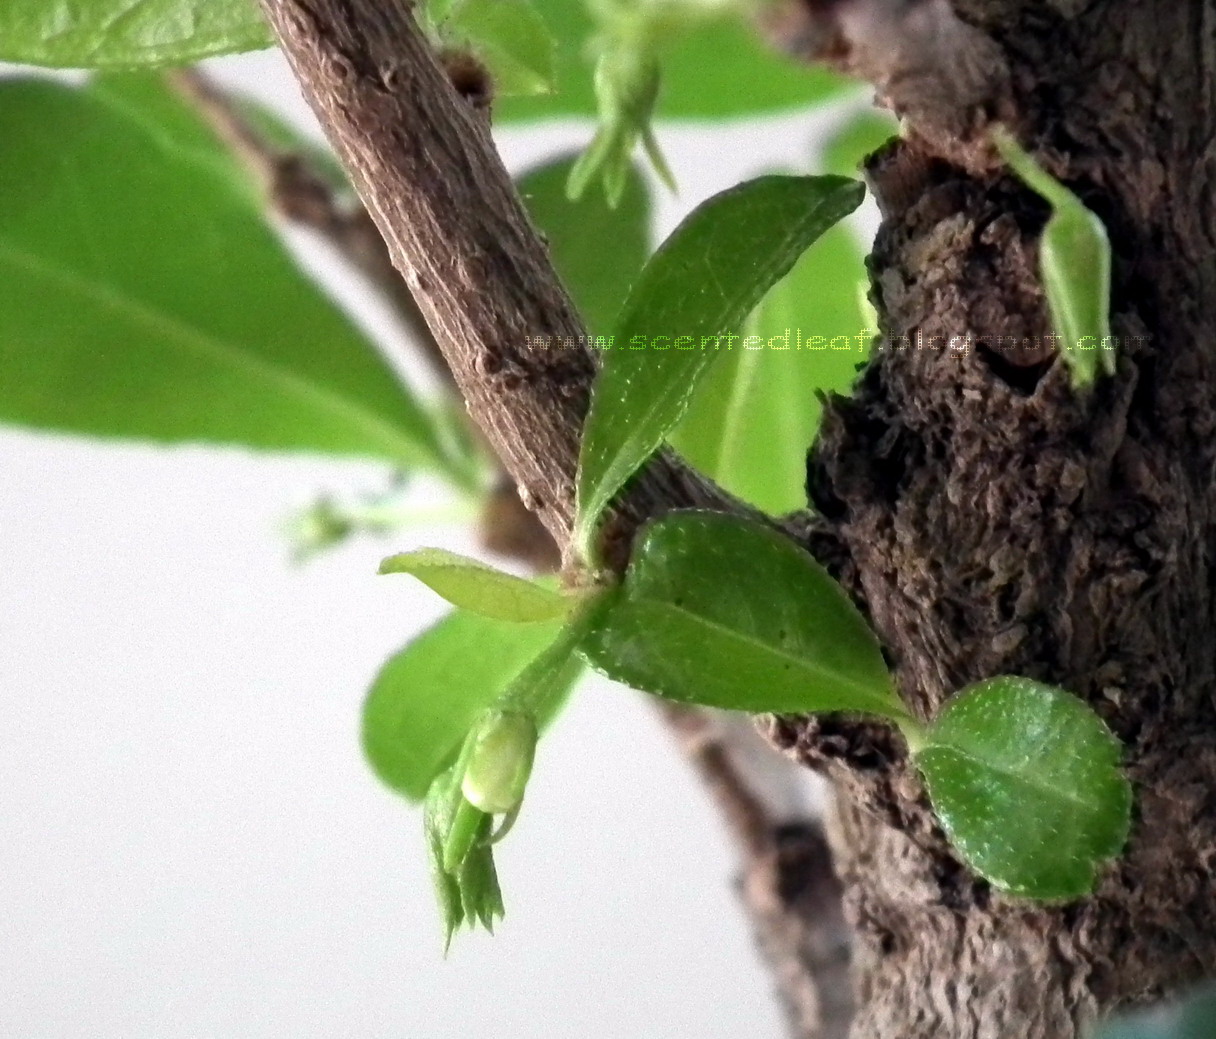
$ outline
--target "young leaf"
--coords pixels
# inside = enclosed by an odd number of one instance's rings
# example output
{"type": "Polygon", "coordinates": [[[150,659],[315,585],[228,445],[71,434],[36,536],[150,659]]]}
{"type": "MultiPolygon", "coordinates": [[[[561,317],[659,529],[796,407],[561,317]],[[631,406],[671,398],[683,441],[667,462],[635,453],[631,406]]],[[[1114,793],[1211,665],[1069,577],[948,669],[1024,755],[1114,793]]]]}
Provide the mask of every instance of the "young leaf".
{"type": "MultiPolygon", "coordinates": [[[[362,738],[365,755],[382,782],[413,800],[421,799],[436,776],[453,761],[473,724],[556,639],[561,629],[557,622],[522,625],[489,619],[458,610],[422,634],[386,662],[373,683],[363,709],[362,738]]],[[[578,676],[574,674],[549,697],[550,706],[540,719],[542,723],[554,715],[578,676]]]]}
{"type": "Polygon", "coordinates": [[[870,351],[871,338],[878,330],[862,314],[856,287],[865,274],[863,257],[851,231],[843,225],[830,229],[765,296],[744,326],[741,344],[710,367],[670,441],[680,454],[731,493],[775,516],[806,506],[806,454],[818,431],[821,414],[820,392],[848,393],[870,351]]]}
{"type": "Polygon", "coordinates": [[[780,534],[756,522],[714,513],[682,512],[661,519],[644,529],[620,591],[596,614],[581,650],[590,664],[611,678],[672,700],[742,711],[790,713],[849,711],[903,720],[905,713],[896,696],[878,642],[846,594],[810,556],[780,534]]]}
{"type": "Polygon", "coordinates": [[[618,206],[610,207],[600,192],[590,192],[574,203],[566,197],[565,185],[575,158],[566,156],[524,173],[516,183],[532,218],[547,240],[551,259],[592,333],[605,336],[649,254],[651,217],[649,192],[636,167],[630,168],[618,206]]]}
{"type": "Polygon", "coordinates": [[[478,560],[435,548],[424,548],[387,557],[378,569],[381,574],[407,573],[413,575],[453,605],[485,617],[509,622],[524,623],[553,620],[564,617],[574,604],[574,599],[530,581],[494,568],[478,560]]]}
{"type": "Polygon", "coordinates": [[[914,747],[914,758],[926,781],[933,805],[953,845],[974,870],[1010,893],[1041,899],[1076,898],[1091,892],[1099,864],[1119,854],[1128,837],[1131,788],[1119,769],[1120,743],[1090,707],[1071,693],[1024,678],[998,677],[966,688],[947,704],[927,732],[923,746],[914,747]]]}
{"type": "MultiPolygon", "coordinates": [[[[707,21],[702,13],[694,12],[698,25],[665,48],[662,57],[663,88],[659,96],[656,115],[660,119],[717,119],[796,109],[824,103],[852,89],[848,81],[821,68],[782,55],[759,36],[753,25],[733,14],[707,21]]],[[[594,61],[588,57],[588,43],[598,30],[587,3],[576,0],[533,0],[534,6],[556,41],[556,90],[550,95],[506,98],[495,105],[495,124],[565,117],[590,117],[598,113],[593,81],[594,61]]]]}
{"type": "Polygon", "coordinates": [[[588,555],[598,517],[627,478],[648,458],[681,418],[697,382],[731,336],[766,291],[787,272],[809,245],[860,204],[864,191],[860,184],[837,177],[766,176],[736,186],[704,202],[682,223],[648,263],[625,304],[611,350],[604,354],[583,436],[578,479],[577,544],[588,555]]]}
{"type": "Polygon", "coordinates": [[[1117,360],[1109,322],[1112,269],[1111,248],[1104,224],[1079,198],[1047,173],[1009,134],[1000,131],[995,138],[1001,153],[1021,180],[1051,205],[1053,213],[1043,230],[1040,246],[1040,269],[1055,331],[1064,346],[1061,356],[1070,369],[1074,386],[1080,389],[1089,386],[1100,372],[1113,376],[1117,360]]]}
{"type": "Polygon", "coordinates": [[[100,89],[74,89],[51,81],[0,81],[0,366],[17,376],[0,382],[0,422],[93,435],[133,437],[171,443],[193,441],[368,456],[405,468],[426,465],[472,487],[474,475],[452,452],[435,424],[359,330],[299,271],[215,141],[211,158],[203,158],[206,139],[176,102],[145,77],[138,88],[118,96],[113,78],[100,89]]]}
{"type": "Polygon", "coordinates": [[[0,6],[0,60],[61,68],[133,68],[187,64],[211,56],[270,47],[272,39],[255,0],[76,0],[70,4],[36,0],[5,0],[0,6]]]}
{"type": "Polygon", "coordinates": [[[442,31],[456,42],[465,44],[482,59],[492,76],[496,96],[543,94],[553,90],[555,71],[555,46],[542,18],[527,0],[460,0],[452,8],[444,22],[442,31]]]}

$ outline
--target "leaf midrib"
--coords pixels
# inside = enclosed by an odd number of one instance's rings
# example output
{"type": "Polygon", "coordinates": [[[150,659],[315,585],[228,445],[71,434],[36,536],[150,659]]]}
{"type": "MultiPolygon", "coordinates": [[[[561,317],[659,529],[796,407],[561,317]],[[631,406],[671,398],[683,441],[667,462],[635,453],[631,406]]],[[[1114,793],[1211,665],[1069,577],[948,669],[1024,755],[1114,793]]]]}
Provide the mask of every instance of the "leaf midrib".
{"type": "Polygon", "coordinates": [[[1059,787],[1037,783],[1031,778],[1027,778],[1027,773],[1000,767],[991,760],[977,757],[971,752],[955,744],[936,742],[929,742],[921,749],[917,756],[921,756],[933,750],[941,750],[953,753],[976,767],[996,774],[1033,791],[1052,796],[1058,796],[1076,806],[1085,809],[1103,808],[1103,802],[1099,800],[1089,800],[1061,791],[1059,787]]]}
{"type": "Polygon", "coordinates": [[[861,684],[826,667],[813,665],[805,657],[799,656],[700,614],[694,613],[665,600],[639,597],[631,600],[634,604],[643,604],[672,613],[693,623],[784,661],[792,663],[802,671],[809,672],[817,676],[826,676],[834,682],[858,693],[864,700],[876,702],[882,709],[854,708],[860,713],[870,713],[892,719],[905,716],[905,712],[889,687],[881,693],[876,693],[872,687],[861,684]]]}
{"type": "MultiPolygon", "coordinates": [[[[840,185],[815,203],[778,241],[765,262],[745,284],[736,283],[736,291],[725,298],[714,313],[723,315],[713,326],[720,327],[729,323],[725,318],[740,309],[741,303],[751,292],[747,286],[766,281],[770,289],[775,282],[772,274],[784,264],[784,259],[777,259],[787,255],[793,243],[806,233],[806,228],[823,222],[825,211],[838,214],[794,257],[794,262],[851,209],[839,212],[847,203],[840,197],[846,185],[840,185]]],[[[588,495],[585,502],[580,501],[580,510],[597,517],[612,497],[602,489],[608,485],[618,489],[624,478],[636,468],[635,459],[641,460],[661,443],[667,429],[657,436],[642,433],[653,424],[653,416],[671,398],[666,393],[653,398],[631,435],[613,453],[608,445],[587,452],[588,456],[614,457],[597,482],[600,486],[598,493],[588,495]]],[[[701,353],[700,364],[690,365],[689,383],[714,360],[713,356],[701,353]]],[[[626,318],[616,338],[625,341],[632,321],[626,318]]],[[[603,424],[589,426],[602,432],[603,424]]],[[[681,393],[687,393],[687,385],[682,385],[681,393]]],[[[701,327],[710,327],[708,321],[701,327]]],[[[596,411],[593,400],[592,414],[596,411]]],[[[698,338],[705,338],[703,331],[698,338]]]]}

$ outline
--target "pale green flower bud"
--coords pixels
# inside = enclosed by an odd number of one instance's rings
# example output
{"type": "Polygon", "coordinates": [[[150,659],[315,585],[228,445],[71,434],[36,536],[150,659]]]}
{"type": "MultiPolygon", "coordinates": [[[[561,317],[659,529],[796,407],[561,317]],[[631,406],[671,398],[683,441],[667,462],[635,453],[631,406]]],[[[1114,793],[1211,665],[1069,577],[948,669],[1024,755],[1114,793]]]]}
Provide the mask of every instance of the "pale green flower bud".
{"type": "Polygon", "coordinates": [[[534,719],[527,714],[492,710],[484,715],[473,735],[473,744],[462,782],[462,795],[473,806],[488,814],[512,813],[518,809],[522,801],[533,763],[538,734],[534,719]]]}

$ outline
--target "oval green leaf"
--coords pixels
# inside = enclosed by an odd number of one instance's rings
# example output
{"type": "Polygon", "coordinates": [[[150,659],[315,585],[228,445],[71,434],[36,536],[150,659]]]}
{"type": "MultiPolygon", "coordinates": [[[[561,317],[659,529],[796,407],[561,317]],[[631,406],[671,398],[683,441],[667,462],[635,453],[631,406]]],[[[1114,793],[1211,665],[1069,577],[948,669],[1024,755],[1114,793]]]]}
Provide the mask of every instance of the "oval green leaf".
{"type": "Polygon", "coordinates": [[[650,195],[644,180],[636,168],[631,166],[618,206],[610,207],[601,192],[587,192],[576,202],[566,196],[566,183],[577,156],[564,156],[524,173],[516,182],[530,215],[546,239],[552,261],[590,330],[596,336],[606,335],[649,254],[651,235],[650,195]]]}
{"type": "Polygon", "coordinates": [[[915,751],[915,761],[924,776],[935,810],[954,847],[975,871],[1009,893],[1042,899],[1069,899],[1091,892],[1099,864],[1119,854],[1127,839],[1132,794],[1129,783],[1119,769],[1120,743],[1089,705],[1063,690],[1020,677],[998,677],[966,688],[947,704],[926,734],[925,744],[915,751]]]}
{"type": "Polygon", "coordinates": [[[736,186],[707,200],[685,219],[650,260],[624,306],[611,349],[604,353],[583,435],[578,478],[577,543],[587,555],[598,518],[625,480],[655,451],[682,416],[699,379],[716,357],[723,356],[740,337],[734,332],[765,293],[785,274],[816,239],[859,205],[865,192],[861,184],[839,177],[765,176],[736,186]]]}
{"type": "MultiPolygon", "coordinates": [[[[476,721],[557,638],[562,627],[559,622],[520,625],[456,611],[422,634],[387,661],[373,683],[362,712],[362,740],[366,757],[381,781],[415,802],[423,798],[431,782],[454,762],[469,731],[476,721]]],[[[556,714],[578,675],[569,673],[559,695],[550,695],[539,721],[542,725],[556,714]]]]}
{"type": "Polygon", "coordinates": [[[849,711],[898,718],[904,716],[877,640],[842,588],[805,552],[778,533],[754,521],[713,513],[683,512],[660,519],[643,531],[619,594],[595,615],[581,649],[590,664],[613,679],[671,700],[752,712],[802,713],[822,711],[849,711]]]}
{"type": "Polygon", "coordinates": [[[97,91],[32,80],[0,81],[0,324],[0,365],[13,376],[0,383],[0,421],[49,430],[175,443],[192,441],[367,456],[405,468],[427,466],[468,484],[472,478],[436,425],[358,328],[302,274],[262,216],[256,198],[216,141],[206,149],[207,136],[159,79],[144,75],[132,89],[120,89],[111,77],[97,91]]]}
{"type": "Polygon", "coordinates": [[[0,60],[61,68],[127,69],[187,64],[210,56],[267,48],[273,41],[256,0],[74,0],[70,4],[53,0],[6,0],[0,7],[0,60]]]}
{"type": "Polygon", "coordinates": [[[453,605],[488,618],[517,623],[539,622],[565,617],[576,600],[533,582],[497,569],[478,560],[435,548],[424,548],[387,557],[378,569],[381,574],[405,573],[414,576],[453,605]]]}

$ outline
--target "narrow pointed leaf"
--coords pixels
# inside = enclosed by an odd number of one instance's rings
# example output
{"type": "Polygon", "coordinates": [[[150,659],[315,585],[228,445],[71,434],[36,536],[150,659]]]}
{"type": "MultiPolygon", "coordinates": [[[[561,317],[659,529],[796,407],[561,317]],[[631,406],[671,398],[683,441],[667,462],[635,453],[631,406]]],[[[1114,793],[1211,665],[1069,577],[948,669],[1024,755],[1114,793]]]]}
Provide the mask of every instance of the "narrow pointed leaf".
{"type": "Polygon", "coordinates": [[[935,810],[954,846],[975,871],[1010,893],[1043,899],[1075,898],[1091,892],[1099,864],[1119,854],[1128,836],[1131,789],[1119,766],[1120,742],[1087,704],[1068,692],[1024,678],[999,677],[968,687],[949,702],[930,728],[924,745],[915,751],[915,760],[925,778],[935,810]]]}
{"type": "MultiPolygon", "coordinates": [[[[576,157],[565,156],[524,173],[516,182],[533,220],[547,240],[551,259],[592,334],[607,335],[632,285],[636,280],[649,254],[651,213],[649,190],[635,166],[630,168],[619,203],[615,208],[608,205],[601,192],[588,191],[576,202],[566,196],[566,184],[576,157]]],[[[560,347],[580,348],[582,344],[556,344],[560,347]]]]}
{"type": "Polygon", "coordinates": [[[822,393],[847,393],[870,352],[874,326],[866,327],[855,287],[865,274],[863,257],[849,228],[840,225],[828,231],[763,299],[744,326],[740,345],[712,365],[670,441],[683,457],[731,493],[774,515],[806,507],[806,455],[820,427],[822,393]]]}
{"type": "Polygon", "coordinates": [[[269,47],[273,41],[255,0],[72,0],[5,0],[0,6],[0,60],[62,68],[97,68],[120,69],[187,64],[206,57],[269,47]]]}
{"type": "Polygon", "coordinates": [[[519,623],[553,620],[564,617],[574,603],[573,598],[490,566],[478,560],[435,548],[425,548],[385,558],[380,567],[380,574],[411,574],[453,605],[488,618],[519,623]]]}
{"type": "MultiPolygon", "coordinates": [[[[435,776],[454,761],[471,727],[486,709],[493,705],[510,685],[559,636],[560,624],[554,622],[520,625],[457,611],[423,633],[386,662],[373,684],[363,709],[362,737],[365,754],[382,782],[413,800],[422,799],[435,776]]],[[[555,692],[538,721],[542,726],[556,714],[578,675],[569,673],[567,684],[555,692]]]]}
{"type": "Polygon", "coordinates": [[[737,186],[707,200],[682,223],[648,263],[624,306],[611,350],[605,352],[584,431],[579,470],[576,540],[586,553],[600,514],[629,476],[650,456],[681,418],[698,381],[712,361],[731,347],[729,338],[760,299],[816,239],[859,205],[864,193],[861,184],[838,177],[765,176],[737,186]]]}
{"type": "Polygon", "coordinates": [[[760,523],[717,514],[686,511],[661,519],[644,530],[618,596],[600,611],[582,648],[590,664],[610,677],[668,699],[748,712],[800,713],[818,711],[861,712],[896,718],[904,716],[876,639],[846,594],[806,552],[760,523]]]}
{"type": "Polygon", "coordinates": [[[430,466],[468,484],[472,475],[457,462],[440,430],[362,333],[299,270],[262,215],[256,195],[242,181],[217,141],[207,148],[208,137],[161,82],[147,75],[125,90],[111,77],[97,89],[77,89],[49,81],[0,81],[0,363],[9,375],[0,385],[0,422],[90,435],[147,439],[166,443],[201,442],[367,456],[403,467],[430,466]]]}

